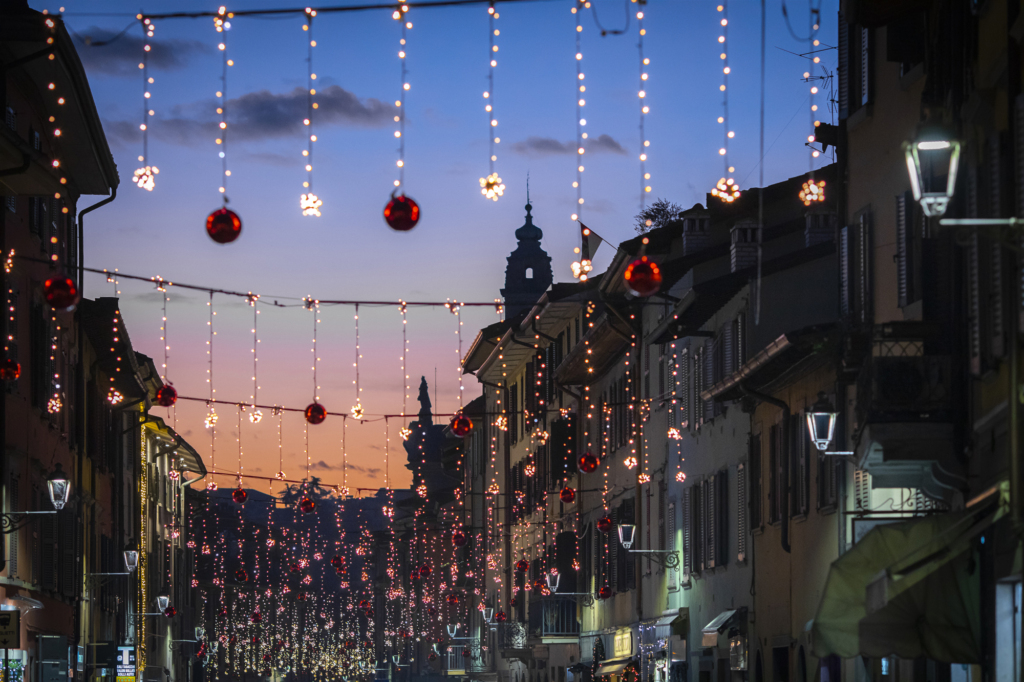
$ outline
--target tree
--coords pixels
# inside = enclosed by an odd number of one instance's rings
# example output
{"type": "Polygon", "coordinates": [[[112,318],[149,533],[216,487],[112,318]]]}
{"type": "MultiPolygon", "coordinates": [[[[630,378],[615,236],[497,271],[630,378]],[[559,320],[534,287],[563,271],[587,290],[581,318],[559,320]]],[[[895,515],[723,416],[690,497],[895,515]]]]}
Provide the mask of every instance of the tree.
{"type": "Polygon", "coordinates": [[[639,234],[643,234],[653,229],[661,228],[676,220],[684,209],[678,204],[659,198],[650,206],[635,216],[635,229],[639,234]]]}

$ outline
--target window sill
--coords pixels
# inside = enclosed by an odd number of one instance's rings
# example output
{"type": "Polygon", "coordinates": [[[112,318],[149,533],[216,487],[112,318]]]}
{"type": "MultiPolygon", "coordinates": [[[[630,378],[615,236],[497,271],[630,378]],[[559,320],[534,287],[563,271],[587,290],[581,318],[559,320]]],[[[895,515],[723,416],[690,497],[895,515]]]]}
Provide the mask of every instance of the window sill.
{"type": "Polygon", "coordinates": [[[806,521],[809,515],[805,512],[800,514],[793,516],[791,520],[797,523],[801,523],[806,521]]]}
{"type": "Polygon", "coordinates": [[[829,515],[835,513],[837,510],[837,505],[833,504],[834,505],[829,505],[817,508],[820,515],[829,515]]]}

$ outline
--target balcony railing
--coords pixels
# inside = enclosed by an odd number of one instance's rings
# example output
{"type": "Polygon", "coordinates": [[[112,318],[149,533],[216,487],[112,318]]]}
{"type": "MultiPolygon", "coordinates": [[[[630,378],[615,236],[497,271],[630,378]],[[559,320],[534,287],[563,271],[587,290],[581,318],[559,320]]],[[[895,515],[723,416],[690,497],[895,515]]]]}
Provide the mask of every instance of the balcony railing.
{"type": "Polygon", "coordinates": [[[529,606],[529,635],[536,637],[575,637],[579,635],[580,629],[577,617],[577,606],[575,600],[560,598],[533,599],[529,606]]]}

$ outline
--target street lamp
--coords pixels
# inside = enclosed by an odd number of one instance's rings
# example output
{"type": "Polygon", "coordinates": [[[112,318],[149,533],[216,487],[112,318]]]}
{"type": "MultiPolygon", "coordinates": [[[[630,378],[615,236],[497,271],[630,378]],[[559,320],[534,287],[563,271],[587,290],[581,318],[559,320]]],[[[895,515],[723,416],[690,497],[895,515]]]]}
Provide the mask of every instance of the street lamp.
{"type": "Polygon", "coordinates": [[[618,535],[620,542],[625,549],[629,550],[633,543],[635,532],[635,525],[629,524],[618,524],[618,535]]]}
{"type": "Polygon", "coordinates": [[[653,561],[664,567],[673,568],[679,566],[679,553],[675,550],[631,549],[634,541],[636,526],[633,524],[624,524],[620,523],[617,528],[619,540],[625,550],[630,553],[639,553],[649,555],[649,560],[653,561]]]}
{"type": "Polygon", "coordinates": [[[169,596],[165,594],[161,594],[156,597],[158,608],[161,612],[165,611],[169,605],[169,596]]]}
{"type": "Polygon", "coordinates": [[[482,615],[485,622],[489,624],[493,618],[494,613],[494,609],[490,607],[485,607],[482,612],[482,615]]]}
{"type": "Polygon", "coordinates": [[[960,153],[960,143],[941,126],[924,121],[919,127],[916,139],[903,144],[912,192],[915,200],[919,202],[925,215],[929,217],[940,217],[944,215],[954,192],[960,153]],[[940,187],[939,180],[945,174],[945,187],[940,187]]]}
{"type": "Polygon", "coordinates": [[[449,637],[453,639],[456,637],[458,630],[459,626],[458,623],[447,625],[446,629],[449,637]]]}
{"type": "Polygon", "coordinates": [[[548,589],[553,593],[557,592],[560,581],[560,574],[553,570],[545,574],[545,578],[548,589]]]}
{"type": "Polygon", "coordinates": [[[127,570],[131,573],[137,570],[139,562],[139,552],[136,550],[133,542],[129,542],[125,547],[123,554],[125,563],[127,570]]]}
{"type": "Polygon", "coordinates": [[[819,451],[825,452],[833,439],[836,420],[838,414],[826,396],[824,392],[819,392],[817,401],[811,407],[806,414],[807,427],[811,440],[819,451]]]}
{"type": "Polygon", "coordinates": [[[62,510],[69,498],[71,486],[70,481],[63,471],[60,463],[57,463],[56,467],[47,479],[47,485],[49,494],[53,507],[57,510],[62,510]]]}

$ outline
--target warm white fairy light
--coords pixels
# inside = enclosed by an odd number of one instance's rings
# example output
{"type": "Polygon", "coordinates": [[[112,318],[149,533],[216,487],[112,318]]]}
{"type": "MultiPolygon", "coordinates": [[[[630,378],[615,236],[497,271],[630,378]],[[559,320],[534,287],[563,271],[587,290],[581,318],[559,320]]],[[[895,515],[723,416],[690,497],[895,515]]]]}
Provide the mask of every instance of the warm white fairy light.
{"type": "Polygon", "coordinates": [[[313,20],[317,13],[314,9],[306,7],[305,11],[306,21],[303,25],[303,31],[308,33],[307,78],[307,111],[303,123],[308,130],[307,141],[307,148],[302,151],[305,162],[305,169],[308,178],[303,182],[303,188],[307,190],[300,196],[300,207],[304,216],[321,216],[320,208],[323,202],[319,198],[312,190],[313,184],[313,146],[317,139],[313,127],[313,116],[314,110],[318,109],[318,104],[314,99],[316,92],[314,85],[317,77],[313,67],[313,49],[317,44],[313,34],[313,20]]]}
{"type": "Polygon", "coordinates": [[[720,47],[720,52],[719,56],[722,63],[722,83],[719,88],[722,95],[723,114],[716,121],[723,126],[723,144],[718,153],[723,157],[724,175],[716,184],[710,193],[727,203],[731,203],[740,197],[739,187],[732,176],[736,169],[729,164],[729,143],[735,136],[735,132],[730,129],[729,121],[728,92],[728,82],[731,69],[729,64],[727,43],[728,23],[727,0],[723,0],[722,4],[717,6],[717,10],[720,15],[719,23],[721,30],[718,40],[720,47]]]}
{"type": "MultiPolygon", "coordinates": [[[[148,74],[148,57],[151,50],[151,46],[148,41],[144,41],[143,61],[139,63],[139,68],[143,74],[143,115],[140,129],[142,133],[143,151],[138,160],[144,165],[134,171],[133,182],[139,187],[151,192],[155,186],[155,175],[159,173],[159,169],[155,166],[151,166],[148,161],[148,132],[150,119],[155,113],[151,108],[150,100],[151,96],[150,85],[154,83],[154,78],[148,74]]],[[[138,15],[147,38],[154,37],[154,25],[150,19],[138,15]]]]}
{"type": "MultiPolygon", "coordinates": [[[[644,25],[644,12],[640,8],[636,13],[638,28],[638,43],[640,79],[638,94],[640,109],[639,127],[641,146],[639,157],[641,182],[640,205],[641,212],[645,211],[647,194],[651,192],[650,174],[646,169],[650,142],[646,137],[645,126],[646,116],[649,112],[649,106],[647,102],[647,83],[649,76],[647,69],[650,63],[650,59],[644,56],[644,39],[646,32],[644,25]]],[[[646,4],[645,0],[638,0],[641,8],[646,4]]],[[[581,277],[574,272],[574,276],[581,277]]]]}
{"type": "Polygon", "coordinates": [[[257,305],[259,296],[250,292],[247,300],[253,309],[253,325],[252,329],[253,339],[253,348],[252,352],[253,356],[253,392],[251,396],[251,409],[249,413],[249,419],[252,424],[257,424],[262,420],[263,412],[255,406],[258,398],[258,346],[259,342],[258,333],[258,316],[260,312],[257,305]]]}
{"type": "Polygon", "coordinates": [[[360,371],[359,366],[361,357],[360,342],[359,317],[359,307],[356,303],[354,316],[355,330],[355,357],[353,365],[354,369],[354,375],[353,384],[355,388],[355,396],[356,401],[349,412],[355,420],[363,420],[365,413],[361,403],[360,371]]]}
{"type": "Polygon", "coordinates": [[[584,171],[583,156],[585,152],[584,141],[588,136],[584,129],[587,120],[583,117],[584,108],[586,104],[585,97],[586,87],[584,83],[585,75],[582,69],[581,34],[583,30],[582,21],[582,10],[590,7],[590,2],[583,0],[577,0],[576,5],[571,10],[576,18],[575,54],[577,78],[576,109],[576,128],[577,132],[576,147],[577,158],[576,179],[572,185],[576,190],[576,211],[572,213],[571,220],[575,221],[579,219],[584,201],[582,193],[582,175],[584,171]]]}
{"type": "Polygon", "coordinates": [[[229,19],[233,17],[233,13],[227,13],[225,6],[220,6],[214,20],[214,24],[216,32],[224,34],[218,46],[223,55],[222,63],[221,88],[216,94],[218,101],[217,112],[220,116],[219,128],[220,132],[215,143],[220,146],[219,156],[222,162],[222,181],[218,191],[224,196],[224,203],[229,202],[226,193],[227,179],[232,174],[228,168],[227,155],[226,132],[228,127],[226,110],[227,92],[227,68],[234,65],[234,61],[228,57],[226,41],[226,31],[230,30],[231,26],[229,19]]]}
{"type": "Polygon", "coordinates": [[[489,20],[489,53],[488,90],[483,93],[489,125],[489,176],[479,179],[481,194],[486,198],[496,201],[504,194],[505,186],[494,168],[496,160],[496,151],[495,147],[500,141],[496,130],[498,123],[494,113],[494,72],[497,65],[496,55],[499,50],[496,39],[500,32],[495,26],[495,22],[500,16],[492,3],[488,8],[489,20]]]}
{"type": "Polygon", "coordinates": [[[396,191],[404,186],[404,175],[405,161],[404,157],[405,147],[404,139],[406,94],[410,89],[406,64],[407,31],[413,27],[412,22],[405,21],[405,16],[409,9],[409,5],[403,4],[393,12],[393,19],[402,22],[399,56],[401,67],[401,78],[402,86],[399,99],[395,101],[396,112],[394,116],[394,121],[397,125],[394,135],[399,142],[397,168],[398,166],[398,177],[394,182],[396,191]]]}

